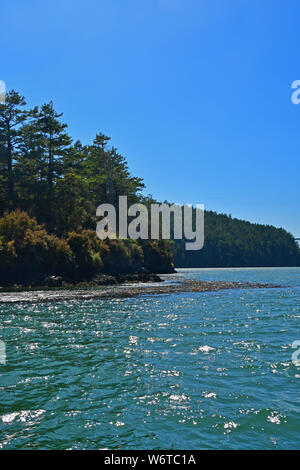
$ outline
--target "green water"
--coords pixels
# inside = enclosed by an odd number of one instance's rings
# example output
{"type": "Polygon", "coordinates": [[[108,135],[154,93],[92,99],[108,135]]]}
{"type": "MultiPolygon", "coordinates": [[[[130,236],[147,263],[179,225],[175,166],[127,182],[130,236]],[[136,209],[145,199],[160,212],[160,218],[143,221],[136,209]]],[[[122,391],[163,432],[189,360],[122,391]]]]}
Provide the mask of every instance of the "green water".
{"type": "Polygon", "coordinates": [[[186,276],[198,279],[281,283],[282,289],[235,290],[201,293],[189,293],[124,299],[36,304],[0,305],[0,339],[6,343],[7,363],[0,366],[0,445],[2,449],[274,449],[296,449],[300,447],[300,368],[292,362],[293,342],[300,339],[300,268],[285,269],[228,269],[182,270],[186,276]]]}

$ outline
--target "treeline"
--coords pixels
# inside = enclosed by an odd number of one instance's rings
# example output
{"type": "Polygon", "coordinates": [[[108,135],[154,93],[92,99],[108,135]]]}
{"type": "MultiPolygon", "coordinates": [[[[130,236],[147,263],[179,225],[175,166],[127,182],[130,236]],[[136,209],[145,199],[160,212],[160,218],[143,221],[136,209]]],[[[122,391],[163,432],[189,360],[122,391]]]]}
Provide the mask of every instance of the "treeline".
{"type": "Polygon", "coordinates": [[[113,146],[109,147],[109,137],[101,133],[97,134],[92,144],[84,146],[77,140],[74,144],[67,132],[67,125],[61,121],[62,114],[56,113],[52,102],[27,110],[25,99],[13,90],[6,95],[6,104],[0,104],[0,216],[7,211],[18,209],[25,211],[44,225],[49,232],[62,236],[71,231],[77,231],[86,228],[95,229],[95,208],[104,201],[117,205],[119,195],[127,195],[129,204],[139,201],[139,193],[144,187],[143,180],[130,174],[126,160],[113,146]]]}
{"type": "Polygon", "coordinates": [[[175,242],[176,247],[175,252],[175,265],[178,267],[261,267],[300,266],[300,250],[292,235],[283,229],[267,225],[256,224],[234,218],[224,214],[220,214],[210,211],[205,211],[205,241],[203,249],[198,251],[186,251],[184,248],[184,242],[180,240],[175,242]]]}
{"type": "Polygon", "coordinates": [[[91,145],[82,145],[79,141],[73,142],[67,131],[67,125],[61,121],[62,115],[55,110],[52,102],[30,109],[26,107],[25,99],[14,90],[7,94],[5,104],[0,104],[0,282],[9,284],[14,282],[23,283],[39,282],[46,275],[61,275],[70,280],[89,279],[99,272],[110,273],[131,273],[145,268],[154,272],[172,271],[172,255],[170,243],[164,241],[140,242],[129,240],[109,240],[102,242],[96,238],[96,207],[104,201],[118,206],[119,195],[127,195],[129,205],[144,199],[139,192],[145,187],[142,179],[131,175],[126,160],[113,146],[109,146],[110,138],[102,133],[97,134],[91,145]]]}
{"type": "Polygon", "coordinates": [[[144,268],[153,272],[171,272],[173,256],[177,267],[276,266],[291,266],[300,265],[299,249],[292,236],[282,229],[250,223],[212,212],[205,211],[205,247],[199,251],[185,251],[185,240],[173,242],[160,240],[150,241],[114,240],[101,242],[95,237],[96,219],[96,206],[109,201],[118,209],[119,196],[128,195],[128,206],[139,201],[149,207],[154,200],[141,194],[144,187],[143,179],[131,174],[126,160],[115,147],[110,146],[110,138],[99,132],[90,145],[82,145],[80,141],[73,142],[62,119],[62,115],[55,110],[52,102],[28,109],[24,98],[14,90],[7,94],[5,104],[0,104],[0,283],[37,282],[45,275],[61,275],[71,280],[89,279],[98,273],[122,273],[138,271],[144,268]]]}

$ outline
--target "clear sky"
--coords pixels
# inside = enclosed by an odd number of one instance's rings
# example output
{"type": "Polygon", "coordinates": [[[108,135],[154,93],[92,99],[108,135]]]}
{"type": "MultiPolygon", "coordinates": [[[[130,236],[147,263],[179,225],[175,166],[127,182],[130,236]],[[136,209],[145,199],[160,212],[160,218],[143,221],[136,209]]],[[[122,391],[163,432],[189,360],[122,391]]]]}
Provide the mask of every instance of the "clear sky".
{"type": "Polygon", "coordinates": [[[133,174],[144,177],[148,193],[161,200],[184,203],[204,203],[206,208],[252,221],[282,226],[300,238],[300,178],[300,106],[291,103],[291,83],[300,78],[300,5],[298,0],[50,0],[12,0],[1,3],[1,56],[0,79],[5,81],[8,89],[13,88],[25,95],[29,104],[41,104],[52,99],[57,111],[63,111],[71,135],[85,143],[91,142],[98,131],[111,135],[112,142],[127,159],[133,174]]]}

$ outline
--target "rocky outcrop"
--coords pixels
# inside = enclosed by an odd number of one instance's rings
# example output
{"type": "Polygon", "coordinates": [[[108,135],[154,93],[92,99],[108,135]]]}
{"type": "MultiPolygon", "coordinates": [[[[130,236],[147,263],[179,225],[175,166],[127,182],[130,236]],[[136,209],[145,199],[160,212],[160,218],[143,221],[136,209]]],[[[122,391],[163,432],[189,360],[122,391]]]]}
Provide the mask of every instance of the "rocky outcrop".
{"type": "Polygon", "coordinates": [[[63,283],[63,279],[61,276],[57,276],[51,275],[53,276],[49,276],[44,279],[43,284],[46,287],[62,287],[63,283]]]}

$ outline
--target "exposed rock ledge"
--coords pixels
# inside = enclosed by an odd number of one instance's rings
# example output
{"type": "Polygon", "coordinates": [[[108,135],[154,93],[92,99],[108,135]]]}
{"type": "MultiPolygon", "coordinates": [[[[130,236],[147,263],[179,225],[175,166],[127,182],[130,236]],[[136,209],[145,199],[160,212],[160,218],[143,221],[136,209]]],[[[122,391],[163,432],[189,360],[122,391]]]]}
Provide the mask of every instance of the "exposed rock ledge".
{"type": "Polygon", "coordinates": [[[66,289],[22,291],[14,292],[2,292],[0,295],[0,304],[22,302],[33,303],[44,302],[100,299],[113,298],[126,298],[144,295],[171,294],[183,292],[201,292],[218,291],[228,289],[247,289],[270,288],[278,288],[283,286],[269,284],[234,282],[212,281],[199,281],[183,279],[179,279],[172,283],[163,284],[156,282],[151,285],[140,284],[136,285],[129,285],[103,286],[99,287],[66,289]]]}

